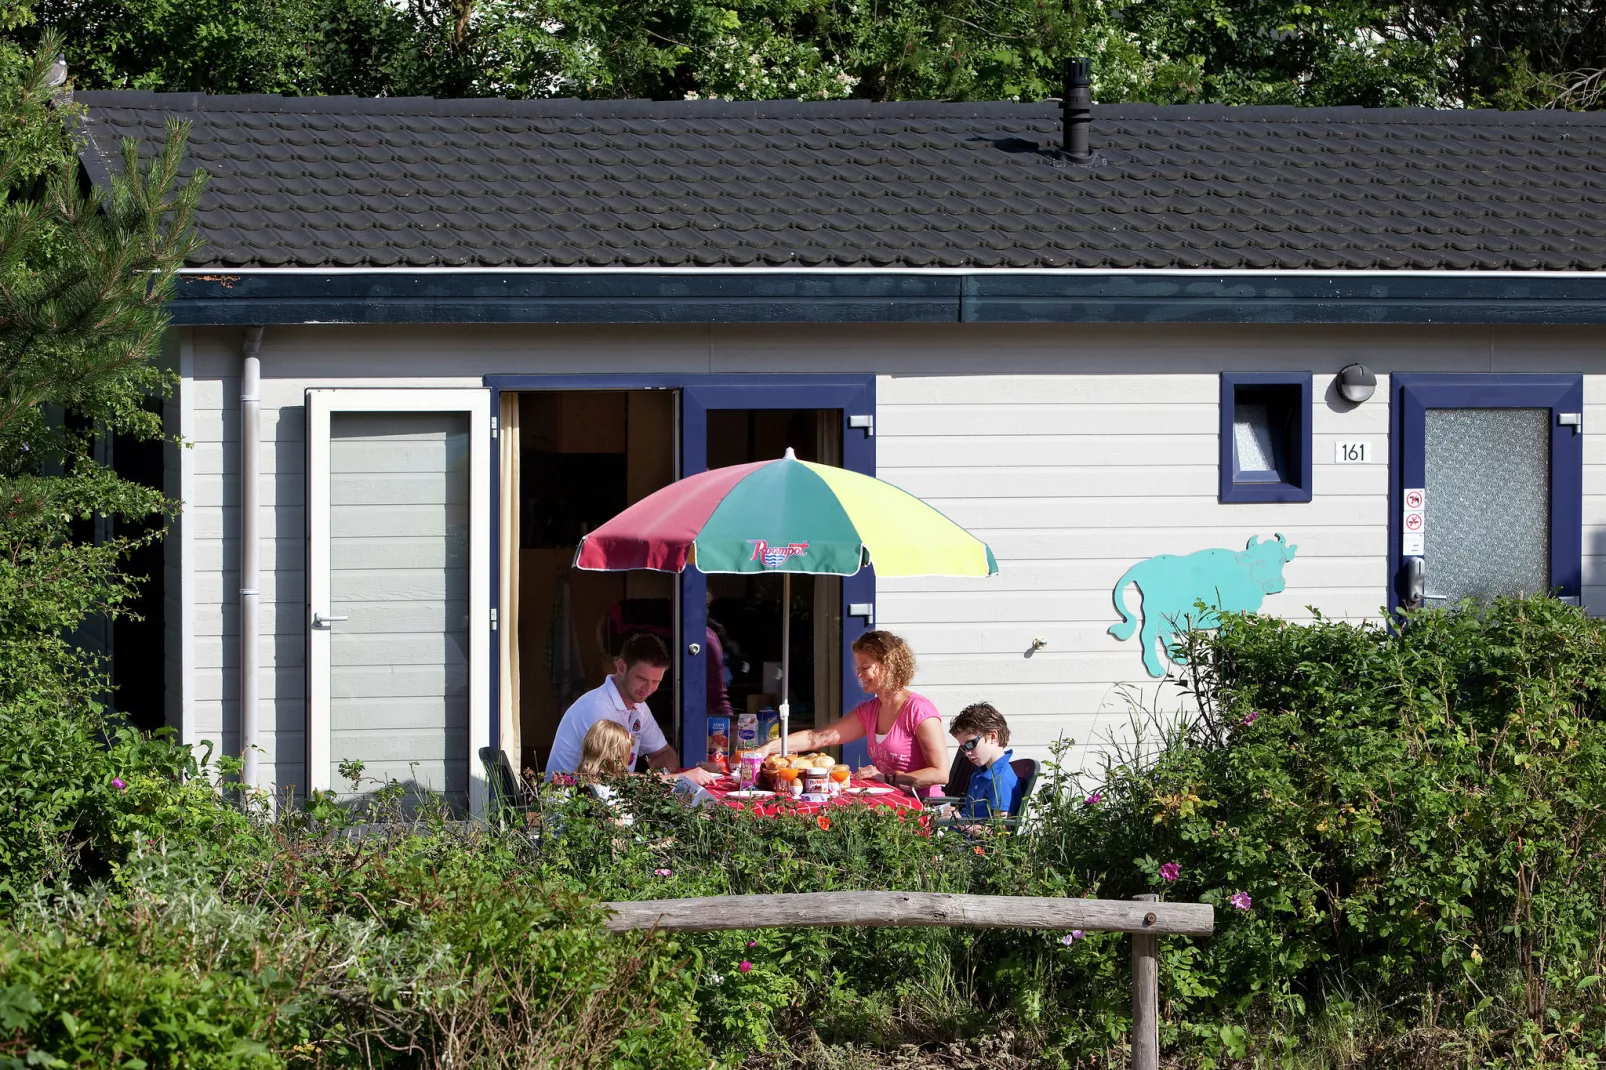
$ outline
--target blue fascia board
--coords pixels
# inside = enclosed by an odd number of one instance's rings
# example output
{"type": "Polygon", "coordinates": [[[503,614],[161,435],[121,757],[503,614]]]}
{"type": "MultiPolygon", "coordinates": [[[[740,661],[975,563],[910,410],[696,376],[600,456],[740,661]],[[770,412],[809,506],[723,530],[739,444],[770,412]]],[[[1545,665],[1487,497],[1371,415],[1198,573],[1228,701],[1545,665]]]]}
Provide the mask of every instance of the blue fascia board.
{"type": "Polygon", "coordinates": [[[1374,275],[1094,275],[850,273],[581,273],[395,272],[230,274],[221,272],[182,277],[170,309],[175,325],[221,325],[311,323],[560,323],[564,324],[753,323],[984,323],[1606,324],[1606,276],[1374,275]]]}
{"type": "Polygon", "coordinates": [[[230,274],[183,275],[171,308],[175,324],[271,324],[317,322],[378,323],[650,323],[773,322],[912,323],[955,322],[959,306],[960,277],[887,274],[570,274],[468,273],[230,274]]]}
{"type": "Polygon", "coordinates": [[[1606,323],[1606,274],[1596,277],[1453,275],[1265,275],[974,275],[965,277],[961,320],[968,322],[1484,324],[1606,323]]]}

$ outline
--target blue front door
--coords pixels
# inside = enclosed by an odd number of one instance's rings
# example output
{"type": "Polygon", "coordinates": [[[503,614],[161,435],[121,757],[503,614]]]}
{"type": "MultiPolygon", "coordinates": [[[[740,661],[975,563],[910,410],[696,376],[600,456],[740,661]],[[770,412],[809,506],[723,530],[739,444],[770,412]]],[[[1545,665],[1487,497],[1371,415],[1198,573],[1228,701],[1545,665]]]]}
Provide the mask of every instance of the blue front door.
{"type": "MultiPolygon", "coordinates": [[[[714,467],[781,456],[790,444],[800,456],[874,476],[874,377],[734,376],[687,385],[682,389],[680,474],[682,478],[714,467]]],[[[723,688],[736,713],[747,712],[747,699],[775,689],[764,670],[779,656],[779,576],[711,578],[690,567],[681,576],[679,655],[683,759],[688,765],[707,757],[707,714],[723,688]],[[710,650],[716,641],[722,650],[724,679],[710,681],[710,650]]],[[[873,570],[837,581],[803,577],[794,583],[792,728],[811,727],[818,716],[847,710],[865,698],[854,679],[850,646],[873,619],[875,592],[873,570]],[[817,681],[831,681],[836,695],[816,694],[817,681]],[[820,637],[830,636],[829,651],[820,637]]],[[[849,746],[846,760],[860,765],[868,759],[862,743],[849,746]]]]}
{"type": "Polygon", "coordinates": [[[1395,578],[1392,603],[1395,607],[1446,606],[1505,595],[1553,592],[1576,602],[1580,595],[1582,524],[1582,377],[1577,375],[1401,374],[1393,378],[1391,482],[1391,575],[1395,578]]]}

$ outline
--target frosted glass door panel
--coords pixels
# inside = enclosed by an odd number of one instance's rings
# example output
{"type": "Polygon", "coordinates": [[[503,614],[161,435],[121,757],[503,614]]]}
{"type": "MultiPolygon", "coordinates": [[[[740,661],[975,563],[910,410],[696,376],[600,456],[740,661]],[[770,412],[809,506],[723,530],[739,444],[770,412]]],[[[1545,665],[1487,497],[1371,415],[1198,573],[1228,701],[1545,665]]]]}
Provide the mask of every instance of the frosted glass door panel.
{"type": "Polygon", "coordinates": [[[1461,600],[1549,591],[1551,416],[1550,409],[1430,409],[1425,410],[1424,463],[1426,500],[1425,547],[1426,595],[1430,605],[1453,604],[1461,600]]]}
{"type": "Polygon", "coordinates": [[[338,618],[330,633],[329,736],[330,784],[348,792],[338,766],[350,758],[364,762],[364,776],[397,780],[417,791],[443,794],[456,809],[467,807],[469,759],[469,633],[470,421],[467,413],[426,412],[333,412],[329,421],[329,613],[338,618]]]}

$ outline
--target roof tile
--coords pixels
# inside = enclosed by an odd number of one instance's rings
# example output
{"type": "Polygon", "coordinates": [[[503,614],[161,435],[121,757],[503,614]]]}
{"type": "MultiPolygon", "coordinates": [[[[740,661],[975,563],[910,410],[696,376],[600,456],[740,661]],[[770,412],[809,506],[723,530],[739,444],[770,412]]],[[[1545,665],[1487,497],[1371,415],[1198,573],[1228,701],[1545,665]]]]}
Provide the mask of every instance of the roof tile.
{"type": "Polygon", "coordinates": [[[153,151],[169,115],[191,121],[190,162],[214,176],[197,215],[204,246],[193,263],[224,266],[777,265],[1133,268],[1606,270],[1606,115],[1333,109],[1110,106],[1093,111],[1094,160],[1070,162],[1058,154],[1059,120],[1055,104],[804,103],[358,100],[100,92],[77,95],[88,111],[86,152],[115,168],[124,135],[153,151]]]}

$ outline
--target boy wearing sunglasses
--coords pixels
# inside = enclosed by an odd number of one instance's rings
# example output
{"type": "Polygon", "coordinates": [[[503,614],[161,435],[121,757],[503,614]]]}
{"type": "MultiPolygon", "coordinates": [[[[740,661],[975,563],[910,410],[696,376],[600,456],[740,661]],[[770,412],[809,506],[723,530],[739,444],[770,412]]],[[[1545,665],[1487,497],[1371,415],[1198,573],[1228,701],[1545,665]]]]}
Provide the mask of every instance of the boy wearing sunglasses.
{"type": "Polygon", "coordinates": [[[963,802],[959,806],[957,816],[980,819],[1008,816],[1018,811],[1020,800],[1020,783],[1011,765],[1012,751],[1006,748],[1010,737],[1008,725],[1001,713],[990,703],[978,703],[966,707],[951,724],[950,732],[957,741],[959,750],[976,768],[970,779],[963,802]]]}

